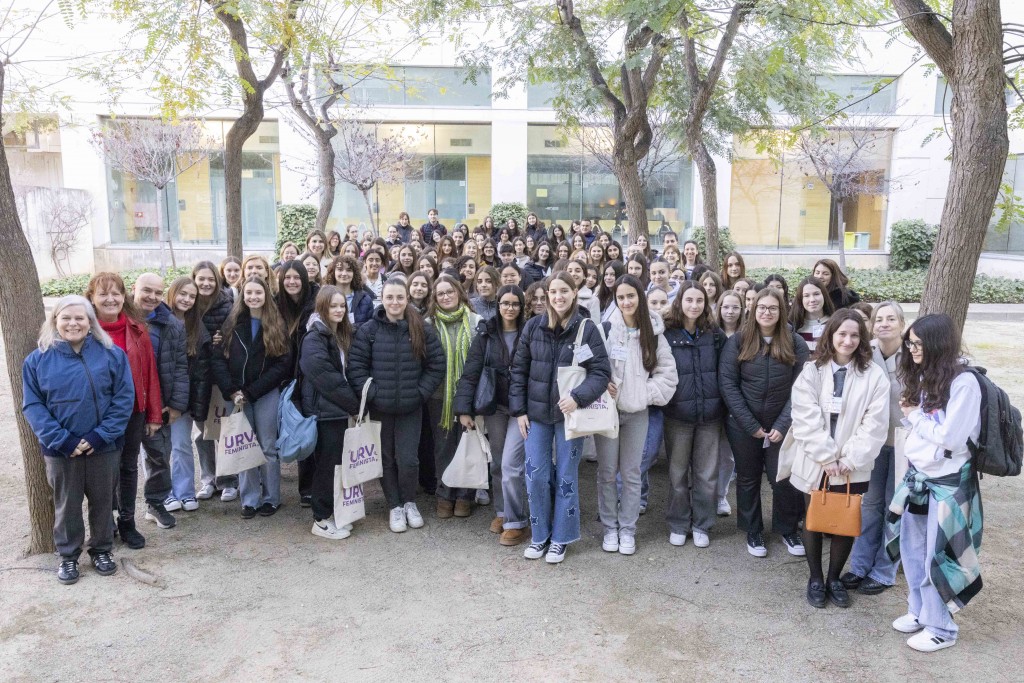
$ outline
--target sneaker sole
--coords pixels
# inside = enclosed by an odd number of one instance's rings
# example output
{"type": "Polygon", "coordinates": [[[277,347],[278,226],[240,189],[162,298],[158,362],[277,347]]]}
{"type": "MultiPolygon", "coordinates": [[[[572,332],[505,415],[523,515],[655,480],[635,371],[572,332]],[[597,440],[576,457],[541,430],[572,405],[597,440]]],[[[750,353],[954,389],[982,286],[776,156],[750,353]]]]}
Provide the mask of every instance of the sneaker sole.
{"type": "Polygon", "coordinates": [[[710,543],[710,539],[699,541],[694,537],[694,546],[700,548],[704,548],[709,547],[710,543]]]}
{"type": "Polygon", "coordinates": [[[940,644],[934,644],[929,639],[927,646],[923,647],[917,647],[909,642],[914,638],[912,637],[907,640],[907,645],[913,650],[924,653],[931,653],[954,646],[956,642],[955,640],[951,641],[945,641],[940,644]]]}
{"type": "Polygon", "coordinates": [[[104,571],[100,569],[94,565],[94,568],[97,573],[102,576],[109,576],[113,575],[117,572],[117,568],[116,563],[112,569],[104,571]]]}
{"type": "Polygon", "coordinates": [[[198,510],[199,506],[197,502],[193,504],[184,504],[182,509],[187,512],[192,512],[198,510]]]}
{"type": "Polygon", "coordinates": [[[64,585],[71,585],[77,583],[80,577],[76,577],[69,579],[65,579],[58,577],[59,582],[64,585]]]}
{"type": "Polygon", "coordinates": [[[330,540],[342,540],[350,536],[350,532],[341,533],[340,531],[334,534],[331,533],[318,527],[314,527],[312,530],[312,535],[313,535],[330,540]]]}
{"type": "Polygon", "coordinates": [[[619,550],[619,545],[611,545],[602,543],[602,549],[606,552],[613,553],[619,550]]]}
{"type": "Polygon", "coordinates": [[[558,564],[562,562],[565,558],[564,554],[559,556],[545,556],[546,563],[551,564],[558,564]]]}
{"type": "Polygon", "coordinates": [[[905,627],[898,627],[894,622],[892,625],[893,629],[899,632],[907,634],[914,634],[922,630],[924,627],[919,625],[919,624],[909,628],[905,627]]]}
{"type": "Polygon", "coordinates": [[[407,522],[407,527],[413,529],[418,529],[424,527],[424,521],[422,520],[415,522],[411,520],[407,522]]]}
{"type": "Polygon", "coordinates": [[[635,554],[636,550],[635,546],[632,548],[625,548],[620,545],[618,552],[623,555],[630,556],[635,554]]]}
{"type": "Polygon", "coordinates": [[[179,511],[182,510],[182,505],[179,500],[169,505],[166,502],[164,505],[165,509],[169,512],[179,511]]]}
{"type": "Polygon", "coordinates": [[[389,525],[390,530],[395,533],[402,533],[406,531],[408,527],[404,526],[399,528],[394,527],[389,525]]]}
{"type": "Polygon", "coordinates": [[[208,500],[212,498],[214,494],[212,493],[208,495],[205,495],[201,493],[200,493],[196,495],[197,500],[208,500]]]}
{"type": "Polygon", "coordinates": [[[547,551],[543,551],[543,550],[536,554],[528,551],[524,552],[524,558],[528,560],[539,560],[545,556],[546,552],[547,551]]]}
{"type": "Polygon", "coordinates": [[[803,547],[797,548],[793,548],[787,545],[787,550],[790,555],[798,557],[806,557],[806,552],[803,547]]]}
{"type": "Polygon", "coordinates": [[[160,529],[169,529],[174,528],[175,524],[166,525],[160,522],[158,518],[154,515],[147,512],[144,518],[148,521],[154,522],[160,529]]]}
{"type": "Polygon", "coordinates": [[[748,553],[754,557],[763,558],[767,556],[767,549],[765,548],[756,549],[749,546],[747,546],[748,553]]]}

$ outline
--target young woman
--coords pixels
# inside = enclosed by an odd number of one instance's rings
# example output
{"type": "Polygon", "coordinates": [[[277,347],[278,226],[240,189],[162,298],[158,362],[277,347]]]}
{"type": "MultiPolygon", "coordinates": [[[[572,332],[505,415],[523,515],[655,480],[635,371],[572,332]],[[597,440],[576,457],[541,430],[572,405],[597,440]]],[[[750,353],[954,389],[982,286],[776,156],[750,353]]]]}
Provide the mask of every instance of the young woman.
{"type": "Polygon", "coordinates": [[[670,266],[666,261],[657,256],[650,264],[649,269],[649,276],[650,282],[647,288],[656,287],[664,289],[668,294],[670,302],[674,301],[680,286],[671,280],[669,275],[670,271],[670,266]]]}
{"type": "Polygon", "coordinates": [[[484,320],[489,320],[498,314],[498,310],[496,293],[499,286],[500,277],[497,270],[490,266],[483,266],[478,271],[475,278],[475,296],[469,302],[472,310],[484,320]]]}
{"type": "MultiPolygon", "coordinates": [[[[331,230],[327,236],[327,248],[323,260],[328,261],[337,256],[341,255],[342,236],[337,230],[331,230]]],[[[397,228],[395,234],[397,237],[397,228]]]]}
{"type": "MultiPolygon", "coordinates": [[[[59,300],[40,331],[37,348],[24,361],[22,372],[24,391],[22,412],[39,441],[55,508],[53,540],[61,559],[57,572],[58,582],[73,585],[79,578],[78,561],[86,541],[82,502],[88,500],[90,536],[88,553],[98,574],[106,576],[116,573],[117,566],[112,557],[113,531],[110,517],[121,459],[117,442],[123,438],[135,405],[133,382],[128,359],[99,325],[91,304],[83,296],[71,295],[59,300]]],[[[138,457],[137,442],[134,453],[138,457]]]]}
{"type": "Polygon", "coordinates": [[[539,232],[539,234],[545,235],[545,227],[535,212],[528,212],[526,220],[525,233],[536,236],[539,232]]]}
{"type": "Polygon", "coordinates": [[[797,288],[789,316],[792,327],[804,340],[810,351],[814,351],[820,338],[824,331],[825,325],[834,311],[831,300],[823,284],[815,278],[811,277],[802,280],[797,288]]]}
{"type": "Polygon", "coordinates": [[[409,278],[407,282],[407,287],[409,295],[409,303],[421,316],[425,316],[430,304],[432,289],[432,284],[429,275],[421,271],[415,271],[409,278]]]}
{"type": "Polygon", "coordinates": [[[466,242],[463,246],[462,253],[462,257],[468,257],[476,261],[480,251],[480,245],[474,240],[466,242]]]}
{"type": "Polygon", "coordinates": [[[513,238],[518,236],[508,227],[503,227],[498,232],[497,238],[494,240],[498,246],[510,244],[513,238]]]}
{"type": "Polygon", "coordinates": [[[682,251],[684,259],[682,265],[684,270],[687,274],[688,278],[693,279],[693,272],[696,267],[703,264],[699,252],[699,247],[696,241],[692,240],[687,240],[683,245],[682,251]]]}
{"type": "Polygon", "coordinates": [[[383,470],[382,487],[389,510],[389,527],[396,533],[423,526],[423,520],[415,502],[419,470],[417,459],[423,408],[445,377],[444,354],[434,330],[424,324],[423,319],[409,303],[406,287],[396,280],[384,284],[382,305],[375,310],[372,319],[357,330],[349,355],[347,374],[350,385],[357,394],[363,391],[364,385],[372,378],[368,391],[368,405],[374,419],[380,421],[383,470]]]}
{"type": "Polygon", "coordinates": [[[889,556],[884,543],[883,524],[887,508],[895,489],[895,428],[901,425],[903,417],[900,404],[903,387],[898,376],[898,370],[903,354],[903,332],[906,324],[903,310],[898,303],[887,301],[875,305],[873,320],[872,361],[886,372],[890,388],[887,438],[874,461],[868,492],[862,499],[862,533],[854,542],[850,563],[850,570],[840,578],[846,588],[865,595],[879,594],[895,584],[897,565],[889,556]]]}
{"type": "Polygon", "coordinates": [[[582,310],[586,311],[588,316],[592,321],[599,322],[601,318],[599,301],[592,290],[585,285],[587,271],[585,262],[577,260],[568,262],[565,270],[573,279],[576,289],[576,298],[582,310]]]}
{"type": "MultiPolygon", "coordinates": [[[[231,312],[234,301],[233,290],[223,284],[216,266],[211,261],[200,261],[193,267],[192,278],[198,290],[196,309],[214,347],[221,342],[221,330],[231,312]]],[[[238,495],[238,483],[237,474],[216,478],[215,455],[215,444],[213,440],[204,439],[203,435],[207,413],[194,415],[199,433],[194,442],[199,456],[201,488],[195,493],[198,500],[210,499],[220,489],[222,502],[234,501],[238,495]]],[[[206,391],[199,399],[208,406],[212,398],[212,390],[215,384],[210,366],[205,383],[206,391]]]]}
{"type": "Polygon", "coordinates": [[[788,317],[788,309],[791,304],[791,300],[787,281],[782,275],[773,273],[767,276],[762,284],[766,287],[775,289],[781,293],[788,308],[784,311],[784,315],[788,317]]]}
{"type": "Polygon", "coordinates": [[[646,289],[650,284],[648,261],[642,254],[635,254],[629,257],[626,263],[626,273],[639,279],[646,289]]]}
{"type": "Polygon", "coordinates": [[[361,251],[358,242],[354,241],[346,241],[342,246],[340,255],[346,256],[358,260],[361,251]]]}
{"type": "Polygon", "coordinates": [[[578,309],[573,279],[566,273],[555,273],[547,284],[547,312],[529,320],[523,329],[512,366],[509,393],[509,414],[517,419],[521,433],[526,442],[526,478],[530,504],[532,542],[523,554],[526,559],[538,559],[546,554],[547,563],[560,563],[564,558],[567,545],[579,539],[581,511],[579,505],[578,468],[582,439],[567,439],[564,430],[564,415],[587,406],[601,396],[611,379],[609,361],[597,323],[585,319],[578,309]],[[558,367],[572,365],[574,357],[586,371],[586,380],[567,395],[559,396],[557,380],[558,367]],[[575,341],[580,325],[584,325],[581,345],[577,347],[575,341]]]}
{"type": "Polygon", "coordinates": [[[242,263],[238,258],[229,256],[221,261],[218,272],[219,272],[221,280],[227,287],[231,288],[233,296],[237,296],[239,285],[242,279],[242,263]]]}
{"type": "Polygon", "coordinates": [[[210,361],[212,353],[212,338],[203,323],[197,303],[199,293],[196,285],[190,277],[184,276],[174,280],[167,290],[165,301],[175,315],[184,325],[186,333],[186,350],[188,361],[189,393],[189,409],[170,425],[171,447],[170,461],[172,484],[172,494],[164,504],[169,511],[180,509],[191,511],[198,509],[195,485],[195,462],[192,443],[192,429],[195,421],[204,422],[208,411],[211,391],[210,361]]]}
{"type": "Polygon", "coordinates": [[[677,246],[673,245],[669,245],[663,249],[660,257],[669,264],[670,271],[680,267],[682,260],[681,254],[677,246]]]}
{"type": "MultiPolygon", "coordinates": [[[[551,229],[551,243],[556,244],[566,241],[567,237],[566,231],[561,224],[555,223],[551,229]]],[[[534,238],[538,243],[544,240],[535,236],[534,238]]]]}
{"type": "Polygon", "coordinates": [[[374,307],[373,301],[374,297],[373,292],[363,286],[361,270],[357,260],[343,255],[332,260],[324,279],[325,284],[336,286],[346,298],[346,308],[350,321],[354,327],[358,327],[371,318],[374,307]]]}
{"type": "Polygon", "coordinates": [[[866,324],[870,327],[873,314],[873,309],[870,303],[859,301],[850,305],[849,308],[856,311],[861,314],[864,319],[866,324]]]}
{"type": "Polygon", "coordinates": [[[308,233],[305,243],[305,251],[314,255],[319,262],[325,260],[328,242],[327,237],[324,232],[318,229],[314,229],[308,233]]]}
{"type": "Polygon", "coordinates": [[[746,269],[743,257],[738,252],[734,251],[727,254],[721,273],[721,279],[724,290],[734,289],[737,282],[746,277],[746,269]]]}
{"type": "Polygon", "coordinates": [[[622,261],[623,259],[622,246],[616,241],[611,241],[605,250],[606,257],[606,261],[622,261]]]}
{"type": "Polygon", "coordinates": [[[557,260],[568,259],[573,249],[572,245],[568,241],[564,241],[557,244],[554,254],[554,258],[557,260]]]}
{"type": "Polygon", "coordinates": [[[642,457],[648,431],[648,411],[651,406],[664,406],[672,396],[678,381],[668,343],[663,335],[664,325],[660,316],[649,313],[643,287],[637,278],[625,274],[614,285],[616,307],[604,327],[612,377],[608,389],[618,409],[619,429],[618,439],[595,435],[598,466],[597,478],[599,517],[604,528],[603,551],[632,555],[636,550],[636,525],[641,504],[641,473],[642,457]],[[621,490],[617,490],[616,479],[621,478],[621,490]]]}
{"type": "MultiPolygon", "coordinates": [[[[812,493],[822,486],[826,477],[829,492],[861,494],[867,493],[873,462],[885,439],[888,421],[889,383],[884,371],[873,363],[867,328],[859,314],[844,309],[828,320],[812,363],[806,364],[792,388],[791,403],[792,425],[784,442],[780,459],[791,467],[789,482],[804,493],[806,504],[810,505],[812,493]]],[[[828,600],[842,609],[850,605],[849,596],[840,576],[853,545],[854,537],[831,533],[830,555],[827,574],[823,573],[822,559],[823,533],[804,528],[803,538],[810,575],[806,590],[807,600],[813,607],[824,608],[828,600]]]]}
{"type": "Polygon", "coordinates": [[[265,257],[255,254],[244,257],[241,265],[242,273],[241,277],[236,284],[236,300],[241,290],[242,283],[253,276],[258,276],[271,285],[272,292],[276,295],[276,280],[271,277],[272,271],[268,262],[265,257]]]}
{"type": "Polygon", "coordinates": [[[391,271],[393,273],[401,273],[408,277],[416,270],[416,252],[410,245],[402,245],[399,249],[391,271]]]}
{"type": "Polygon", "coordinates": [[[501,286],[512,285],[518,286],[522,289],[525,285],[522,271],[514,262],[502,266],[499,272],[501,286]]]}
{"type": "Polygon", "coordinates": [[[745,297],[747,291],[755,286],[756,283],[750,279],[745,277],[737,280],[733,283],[732,289],[745,297]]]}
{"type": "Polygon", "coordinates": [[[417,261],[417,270],[426,274],[431,281],[435,281],[439,273],[439,271],[436,260],[430,254],[422,254],[417,261]]]}
{"type": "Polygon", "coordinates": [[[497,406],[494,413],[483,415],[491,450],[490,472],[494,494],[495,518],[491,521],[490,532],[500,534],[499,543],[505,546],[517,545],[526,539],[525,529],[528,524],[526,513],[525,454],[524,440],[517,423],[509,414],[509,374],[519,337],[526,320],[524,313],[525,299],[522,290],[514,286],[503,286],[498,292],[498,316],[482,323],[470,347],[456,392],[454,409],[463,428],[470,430],[475,429],[478,414],[474,407],[475,394],[484,368],[493,368],[495,377],[495,399],[497,406]]]}
{"type": "Polygon", "coordinates": [[[842,271],[837,263],[830,259],[821,259],[816,262],[812,271],[812,276],[818,279],[827,288],[835,311],[860,301],[860,297],[858,293],[848,287],[849,279],[842,271]]]}
{"type": "Polygon", "coordinates": [[[525,271],[533,278],[534,282],[538,282],[546,277],[550,274],[553,261],[551,246],[546,242],[541,242],[534,250],[532,254],[531,260],[525,267],[525,271]]]}
{"type": "Polygon", "coordinates": [[[437,253],[439,258],[449,257],[454,259],[459,257],[457,248],[453,238],[445,235],[437,245],[437,253]]]}
{"type": "Polygon", "coordinates": [[[640,249],[640,253],[649,261],[653,258],[653,255],[650,246],[648,237],[645,235],[639,235],[634,243],[640,249]]]}
{"type": "Polygon", "coordinates": [[[397,247],[399,247],[404,244],[403,240],[401,238],[397,227],[392,225],[387,227],[386,237],[385,242],[390,249],[397,247]]]}
{"type": "MultiPolygon", "coordinates": [[[[353,224],[347,224],[345,231],[345,241],[351,241],[358,244],[360,241],[359,229],[357,225],[353,224]]],[[[399,226],[400,234],[402,234],[402,221],[400,215],[398,226],[399,226]]],[[[405,218],[408,218],[407,213],[405,218]]]]}
{"type": "Polygon", "coordinates": [[[507,220],[506,227],[514,237],[515,236],[519,235],[519,229],[518,222],[515,218],[511,217],[507,220]]]}
{"type": "MultiPolygon", "coordinates": [[[[732,510],[727,498],[729,486],[735,474],[735,460],[729,443],[725,433],[725,423],[723,420],[720,432],[718,460],[717,501],[717,515],[722,516],[729,516],[732,510]]],[[[717,325],[721,328],[727,338],[731,338],[741,328],[744,318],[744,296],[740,293],[733,290],[726,290],[719,299],[716,318],[717,325]]]]}
{"type": "Polygon", "coordinates": [[[605,250],[596,239],[587,250],[587,262],[602,271],[606,258],[605,250]]]}
{"type": "Polygon", "coordinates": [[[789,329],[786,319],[786,304],[780,291],[767,287],[756,295],[752,313],[747,317],[741,330],[727,341],[723,349],[719,369],[721,390],[730,414],[726,424],[726,433],[735,457],[737,480],[738,527],[747,532],[747,551],[755,557],[766,557],[760,496],[762,476],[766,471],[773,492],[772,529],[781,535],[790,554],[803,557],[804,551],[798,527],[805,506],[800,495],[787,480],[777,481],[777,476],[781,443],[790,425],[790,390],[809,355],[803,339],[789,329]]]}
{"type": "MultiPolygon", "coordinates": [[[[305,252],[297,259],[305,271],[309,282],[319,285],[321,281],[321,261],[317,256],[309,252],[305,252]]],[[[278,286],[277,290],[279,294],[281,289],[278,286]]]]}
{"type": "Polygon", "coordinates": [[[282,263],[298,258],[300,252],[295,244],[289,241],[284,243],[281,248],[278,261],[274,264],[272,264],[272,268],[276,270],[282,263]]]}
{"type": "Polygon", "coordinates": [[[960,332],[946,314],[930,314],[913,321],[904,337],[905,348],[898,374],[904,385],[900,403],[905,425],[909,423],[905,452],[910,466],[903,480],[898,485],[889,511],[903,513],[889,531],[897,537],[888,543],[890,549],[897,543],[908,586],[908,613],[892,622],[896,630],[913,635],[906,642],[914,650],[930,652],[955,645],[959,630],[951,615],[965,606],[982,588],[978,558],[984,525],[978,481],[973,470],[969,443],[977,443],[980,434],[982,394],[977,378],[962,364],[960,332]]]}
{"type": "Polygon", "coordinates": [[[668,456],[671,491],[666,518],[670,529],[669,542],[674,546],[684,546],[688,535],[692,534],[694,546],[706,547],[710,544],[709,533],[715,521],[717,497],[719,442],[722,422],[727,412],[719,388],[718,363],[726,337],[716,324],[706,290],[691,280],[682,285],[667,317],[665,336],[670,347],[679,383],[674,394],[663,410],[666,451],[668,456]]]}
{"type": "MultiPolygon", "coordinates": [[[[123,279],[115,273],[101,272],[92,277],[84,294],[95,310],[100,327],[127,356],[135,392],[134,408],[125,428],[119,466],[118,485],[115,495],[115,508],[118,513],[117,530],[122,540],[129,548],[139,549],[145,546],[145,539],[137,530],[135,522],[135,508],[137,495],[139,450],[144,436],[153,436],[163,425],[163,408],[156,360],[149,333],[127,292],[123,279]]],[[[164,496],[159,500],[147,500],[147,518],[156,519],[150,508],[163,507],[164,496]]]]}
{"type": "Polygon", "coordinates": [[[569,243],[571,248],[570,251],[585,251],[587,247],[586,238],[580,233],[575,233],[572,237],[569,243]]]}
{"type": "Polygon", "coordinates": [[[334,483],[335,467],[341,464],[345,432],[349,416],[358,414],[360,400],[349,386],[345,373],[345,357],[351,344],[353,331],[348,315],[346,297],[337,287],[327,285],[319,290],[315,300],[315,312],[309,317],[306,334],[302,337],[299,365],[303,378],[300,391],[303,415],[317,417],[317,441],[313,456],[301,462],[313,461],[314,465],[309,492],[314,521],[311,531],[313,535],[332,540],[340,540],[350,535],[351,526],[336,526],[334,519],[334,483]]]}
{"type": "Polygon", "coordinates": [[[603,276],[596,291],[600,307],[602,321],[607,321],[615,307],[614,287],[619,278],[626,274],[624,264],[619,261],[610,261],[605,266],[603,270],[603,276]]]}
{"type": "Polygon", "coordinates": [[[648,307],[651,312],[660,315],[663,319],[668,314],[670,307],[666,290],[659,287],[653,287],[648,290],[647,297],[648,307]]]}
{"type": "MultiPolygon", "coordinates": [[[[482,318],[474,312],[464,289],[452,276],[442,274],[434,285],[433,296],[427,319],[428,324],[436,331],[442,349],[445,366],[445,380],[427,403],[435,438],[434,454],[436,474],[442,475],[451,462],[462,434],[454,407],[455,392],[471,344],[482,318]]],[[[468,489],[451,489],[439,481],[437,488],[437,516],[442,519],[470,516],[476,491],[468,489]]]]}
{"type": "Polygon", "coordinates": [[[363,267],[361,273],[363,286],[373,294],[374,301],[379,301],[382,295],[383,285],[385,279],[383,275],[384,269],[384,258],[382,254],[374,248],[364,253],[362,263],[363,267]]]}
{"type": "Polygon", "coordinates": [[[713,316],[717,311],[717,301],[720,294],[724,291],[722,281],[716,273],[710,271],[703,274],[700,280],[700,284],[704,289],[707,295],[708,300],[713,316]]]}
{"type": "Polygon", "coordinates": [[[531,259],[529,252],[528,253],[525,239],[521,237],[517,237],[512,242],[514,258],[514,261],[520,269],[525,268],[531,259]]]}
{"type": "Polygon", "coordinates": [[[455,254],[461,257],[466,238],[467,233],[464,226],[463,229],[456,229],[452,232],[451,236],[456,249],[455,254]]]}
{"type": "Polygon", "coordinates": [[[476,257],[464,256],[456,261],[454,268],[458,274],[461,283],[463,287],[469,295],[475,294],[474,288],[476,275],[478,268],[476,257]]]}
{"type": "Polygon", "coordinates": [[[482,266],[486,265],[494,267],[498,263],[500,262],[497,251],[497,246],[493,240],[488,240],[484,242],[479,260],[479,265],[482,266]]]}
{"type": "Polygon", "coordinates": [[[547,299],[546,280],[540,280],[529,285],[525,292],[526,303],[527,307],[526,315],[527,319],[547,313],[547,299]]]}
{"type": "Polygon", "coordinates": [[[280,508],[280,466],[276,448],[279,387],[291,374],[292,366],[289,338],[267,282],[258,276],[251,276],[244,282],[242,292],[224,326],[221,344],[215,348],[212,363],[214,377],[224,397],[234,401],[236,408],[244,410],[267,460],[263,465],[239,473],[243,519],[251,519],[258,513],[262,516],[272,516],[280,508]]]}
{"type": "Polygon", "coordinates": [[[753,310],[758,293],[765,287],[760,284],[756,283],[751,285],[748,289],[744,290],[744,309],[745,319],[751,315],[753,310]]]}

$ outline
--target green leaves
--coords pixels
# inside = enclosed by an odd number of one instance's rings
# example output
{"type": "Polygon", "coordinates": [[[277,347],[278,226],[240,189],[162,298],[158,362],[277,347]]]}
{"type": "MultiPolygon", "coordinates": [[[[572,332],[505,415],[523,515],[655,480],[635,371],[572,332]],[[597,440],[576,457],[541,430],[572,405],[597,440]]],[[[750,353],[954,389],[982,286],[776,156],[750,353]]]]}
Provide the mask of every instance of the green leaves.
{"type": "Polygon", "coordinates": [[[890,234],[890,268],[899,271],[926,268],[930,262],[938,227],[919,219],[895,221],[892,226],[890,234]]]}

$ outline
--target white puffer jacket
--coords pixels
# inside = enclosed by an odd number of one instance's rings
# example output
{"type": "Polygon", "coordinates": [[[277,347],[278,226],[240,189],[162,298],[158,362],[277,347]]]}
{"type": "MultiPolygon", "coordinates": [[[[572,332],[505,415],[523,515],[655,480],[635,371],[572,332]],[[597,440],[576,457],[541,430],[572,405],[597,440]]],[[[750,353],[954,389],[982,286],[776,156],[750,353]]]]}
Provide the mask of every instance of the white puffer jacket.
{"type": "Polygon", "coordinates": [[[618,388],[616,403],[619,411],[625,413],[639,412],[652,405],[664,407],[672,397],[679,381],[674,360],[668,343],[663,334],[665,328],[661,316],[651,311],[650,316],[654,332],[658,337],[657,364],[653,372],[648,373],[644,367],[638,331],[630,331],[625,325],[621,311],[615,308],[605,325],[607,329],[607,348],[612,370],[612,380],[618,388]]]}

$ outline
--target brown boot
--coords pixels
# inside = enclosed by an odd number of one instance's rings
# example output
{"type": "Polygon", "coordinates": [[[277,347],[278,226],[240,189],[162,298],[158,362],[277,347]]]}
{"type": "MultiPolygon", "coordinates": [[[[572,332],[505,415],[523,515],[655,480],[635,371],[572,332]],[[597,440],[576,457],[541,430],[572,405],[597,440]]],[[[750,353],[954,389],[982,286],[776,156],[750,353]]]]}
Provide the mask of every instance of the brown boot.
{"type": "Polygon", "coordinates": [[[489,529],[490,533],[499,534],[503,531],[504,518],[499,516],[494,518],[491,523],[489,529]]]}
{"type": "Polygon", "coordinates": [[[454,503],[451,501],[440,499],[437,502],[436,512],[438,519],[450,519],[453,515],[454,507],[454,503]]]}
{"type": "Polygon", "coordinates": [[[510,529],[502,532],[499,539],[500,546],[513,546],[523,543],[529,536],[528,529],[510,529]]]}
{"type": "Polygon", "coordinates": [[[454,503],[454,517],[465,518],[470,516],[472,512],[472,501],[459,499],[454,503]]]}

